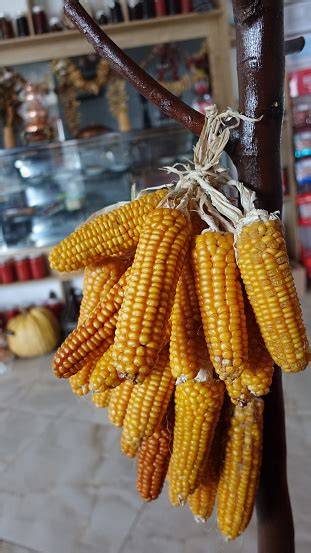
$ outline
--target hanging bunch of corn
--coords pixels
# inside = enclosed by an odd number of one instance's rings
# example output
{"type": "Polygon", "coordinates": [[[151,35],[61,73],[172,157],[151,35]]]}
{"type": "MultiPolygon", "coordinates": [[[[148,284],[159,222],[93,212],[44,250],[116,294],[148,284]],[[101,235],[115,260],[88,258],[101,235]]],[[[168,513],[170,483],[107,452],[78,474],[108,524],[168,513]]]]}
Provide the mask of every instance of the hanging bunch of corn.
{"type": "Polygon", "coordinates": [[[158,498],[167,476],[169,498],[173,506],[179,507],[187,502],[197,522],[205,522],[211,515],[218,495],[218,526],[226,539],[236,538],[246,527],[252,514],[260,469],[263,401],[259,398],[269,392],[275,362],[287,372],[304,370],[309,360],[309,348],[287,256],[281,222],[276,215],[254,208],[255,195],[230,177],[220,165],[220,156],[230,135],[230,126],[223,124],[224,114],[219,115],[213,106],[207,114],[205,126],[194,152],[194,165],[169,168],[179,175],[179,182],[169,191],[160,189],[130,203],[99,214],[87,222],[53,249],[50,258],[52,267],[63,272],[84,268],[83,298],[77,327],[57,350],[53,362],[54,374],[60,378],[68,378],[73,394],[82,396],[91,391],[93,404],[101,408],[107,407],[110,422],[121,429],[120,448],[124,455],[136,459],[138,492],[146,502],[158,498]]]}

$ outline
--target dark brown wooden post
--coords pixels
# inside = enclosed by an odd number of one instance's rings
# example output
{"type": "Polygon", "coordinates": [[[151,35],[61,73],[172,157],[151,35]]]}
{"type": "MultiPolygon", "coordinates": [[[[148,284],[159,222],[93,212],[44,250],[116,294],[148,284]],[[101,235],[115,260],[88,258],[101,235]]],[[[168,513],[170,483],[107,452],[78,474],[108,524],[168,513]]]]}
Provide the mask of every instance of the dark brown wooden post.
{"type": "MultiPolygon", "coordinates": [[[[284,104],[284,79],[285,63],[283,17],[283,0],[233,0],[233,4],[236,27],[237,64],[239,88],[239,111],[251,117],[264,116],[261,123],[241,122],[239,129],[239,137],[231,154],[238,171],[239,179],[250,188],[256,190],[258,197],[258,206],[271,211],[282,209],[280,142],[284,104]]],[[[286,466],[286,442],[282,382],[280,371],[277,367],[270,395],[265,400],[263,462],[257,500],[258,532],[258,553],[294,553],[294,530],[287,483],[286,466]]]]}

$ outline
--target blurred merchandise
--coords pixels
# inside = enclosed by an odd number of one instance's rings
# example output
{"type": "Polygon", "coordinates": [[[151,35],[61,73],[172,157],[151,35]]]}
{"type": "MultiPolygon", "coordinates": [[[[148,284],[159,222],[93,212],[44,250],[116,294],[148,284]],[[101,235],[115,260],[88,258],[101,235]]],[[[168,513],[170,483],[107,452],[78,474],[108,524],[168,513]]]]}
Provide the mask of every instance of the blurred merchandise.
{"type": "Polygon", "coordinates": [[[306,130],[303,132],[299,132],[294,133],[294,138],[295,156],[296,158],[300,158],[304,157],[311,156],[311,123],[310,126],[310,130],[306,130]]]}
{"type": "Polygon", "coordinates": [[[0,39],[10,39],[15,37],[11,18],[4,14],[0,14],[0,39]]]}
{"type": "Polygon", "coordinates": [[[24,135],[26,142],[38,142],[48,140],[51,134],[51,128],[48,109],[45,103],[44,98],[48,91],[40,84],[35,84],[29,82],[25,89],[25,95],[22,107],[21,107],[20,112],[24,120],[24,135]]]}
{"type": "Polygon", "coordinates": [[[188,13],[192,11],[192,0],[181,0],[181,12],[184,13],[188,13]]]}
{"type": "MultiPolygon", "coordinates": [[[[0,322],[0,375],[4,374],[9,370],[10,370],[12,366],[13,356],[8,347],[7,339],[0,322]]],[[[0,320],[1,322],[1,314],[0,316],[0,320]]]]}
{"type": "Polygon", "coordinates": [[[167,3],[167,11],[169,15],[175,15],[180,13],[181,11],[181,4],[180,0],[167,0],[166,5],[167,3]]]}
{"type": "Polygon", "coordinates": [[[142,10],[143,18],[146,19],[150,18],[155,17],[156,13],[155,12],[155,5],[154,0],[143,0],[142,3],[142,10]]]}
{"type": "Polygon", "coordinates": [[[143,17],[143,1],[141,0],[128,0],[128,11],[129,19],[130,21],[140,19],[144,18],[143,17]]]}
{"type": "Polygon", "coordinates": [[[60,19],[59,18],[54,16],[49,19],[49,28],[50,32],[56,32],[63,31],[64,29],[64,27],[60,19]]]}
{"type": "Polygon", "coordinates": [[[288,77],[289,77],[290,96],[293,98],[306,95],[311,94],[311,68],[305,68],[289,73],[288,77]]]}
{"type": "Polygon", "coordinates": [[[120,4],[121,3],[116,0],[108,0],[108,5],[110,12],[110,14],[109,19],[111,23],[118,23],[123,22],[123,16],[122,9],[120,4]]]}
{"type": "Polygon", "coordinates": [[[2,284],[8,284],[14,282],[16,278],[15,267],[15,263],[13,259],[11,258],[7,258],[0,261],[0,280],[2,284]]]}
{"type": "Polygon", "coordinates": [[[306,192],[310,189],[311,181],[311,158],[303,158],[298,161],[295,164],[296,176],[298,188],[298,194],[306,192]]]}
{"type": "Polygon", "coordinates": [[[154,0],[155,8],[155,13],[157,17],[159,17],[167,15],[166,5],[166,1],[164,0],[154,0]]]}
{"type": "Polygon", "coordinates": [[[21,37],[29,36],[30,32],[29,31],[29,27],[28,20],[26,14],[22,13],[17,16],[16,21],[17,34],[20,38],[21,37]]]}
{"type": "Polygon", "coordinates": [[[47,17],[46,13],[43,7],[38,5],[34,5],[32,9],[32,17],[34,30],[35,34],[41,34],[48,33],[49,29],[47,17]]]}
{"type": "Polygon", "coordinates": [[[206,108],[212,105],[213,101],[211,97],[208,83],[206,81],[203,81],[195,83],[194,88],[195,98],[192,103],[192,107],[196,110],[205,115],[206,108]]]}
{"type": "Polygon", "coordinates": [[[33,254],[29,257],[30,270],[31,272],[31,277],[34,279],[40,279],[44,278],[48,275],[48,271],[47,262],[45,255],[37,253],[33,254]]]}
{"type": "Polygon", "coordinates": [[[201,12],[204,11],[209,11],[215,8],[215,4],[214,0],[192,0],[193,7],[193,11],[201,12]]]}
{"type": "Polygon", "coordinates": [[[31,270],[29,258],[25,256],[22,256],[15,259],[15,269],[18,282],[19,281],[24,282],[22,281],[27,281],[32,279],[32,275],[31,270]]]}
{"type": "Polygon", "coordinates": [[[49,297],[45,305],[46,308],[50,310],[57,319],[58,320],[62,319],[61,318],[62,313],[64,309],[64,303],[58,298],[54,291],[50,292],[49,297]]]}
{"type": "Polygon", "coordinates": [[[61,318],[61,325],[64,335],[67,336],[76,326],[79,315],[81,301],[82,299],[82,290],[70,287],[67,294],[65,306],[61,318]]]}
{"type": "Polygon", "coordinates": [[[105,10],[97,10],[95,16],[95,18],[98,24],[100,25],[104,25],[108,23],[109,21],[109,19],[105,10]]]}
{"type": "Polygon", "coordinates": [[[11,351],[16,355],[20,357],[34,357],[44,355],[53,350],[58,344],[60,330],[58,321],[48,309],[41,307],[35,307],[23,312],[10,320],[6,326],[8,346],[11,351]]]}

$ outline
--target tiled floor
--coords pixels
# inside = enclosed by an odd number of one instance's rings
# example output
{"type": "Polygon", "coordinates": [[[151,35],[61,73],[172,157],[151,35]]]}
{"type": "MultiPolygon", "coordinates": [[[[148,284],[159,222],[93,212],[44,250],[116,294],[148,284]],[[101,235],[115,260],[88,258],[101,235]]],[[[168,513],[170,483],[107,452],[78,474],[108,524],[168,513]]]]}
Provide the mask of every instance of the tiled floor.
{"type": "MultiPolygon", "coordinates": [[[[0,553],[147,553],[240,553],[256,553],[256,527],[254,519],[242,538],[233,543],[225,543],[217,533],[215,519],[205,526],[195,524],[187,509],[173,509],[169,504],[165,493],[153,504],[144,505],[135,491],[135,463],[119,454],[119,431],[108,425],[105,413],[95,408],[87,398],[74,398],[67,383],[55,380],[50,371],[50,356],[36,361],[16,362],[11,372],[0,377],[0,541],[0,553]]],[[[288,462],[289,481],[296,528],[297,553],[310,553],[311,483],[311,371],[298,375],[284,375],[284,382],[287,414],[288,462]]],[[[311,328],[311,295],[307,295],[304,302],[305,317],[311,328]]]]}

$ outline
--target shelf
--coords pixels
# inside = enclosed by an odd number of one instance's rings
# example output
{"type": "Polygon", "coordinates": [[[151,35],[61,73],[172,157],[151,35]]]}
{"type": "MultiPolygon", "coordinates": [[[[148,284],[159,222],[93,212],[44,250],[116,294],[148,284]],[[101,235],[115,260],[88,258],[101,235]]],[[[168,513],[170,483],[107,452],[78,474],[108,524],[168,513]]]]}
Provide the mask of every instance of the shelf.
{"type": "Polygon", "coordinates": [[[70,273],[61,273],[53,272],[48,276],[41,279],[33,279],[25,281],[15,281],[11,283],[5,284],[0,284],[0,290],[3,290],[7,288],[16,286],[20,287],[30,285],[34,285],[37,283],[41,283],[46,282],[46,283],[58,281],[64,282],[68,282],[78,277],[83,277],[83,271],[77,271],[70,273]]]}
{"type": "MultiPolygon", "coordinates": [[[[140,21],[125,22],[120,24],[106,25],[103,28],[108,35],[113,40],[122,48],[131,48],[168,42],[180,41],[206,37],[208,33],[208,24],[222,15],[222,9],[216,9],[212,11],[156,18],[140,21]]],[[[16,65],[67,57],[71,57],[93,53],[93,49],[79,31],[64,31],[0,41],[0,54],[6,65],[16,65]]]]}

